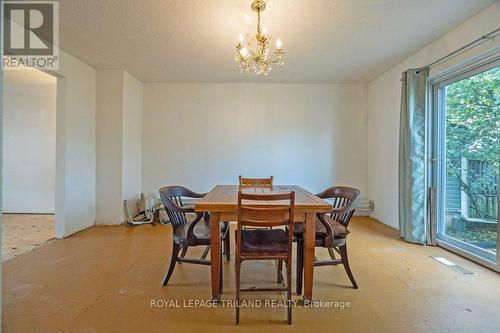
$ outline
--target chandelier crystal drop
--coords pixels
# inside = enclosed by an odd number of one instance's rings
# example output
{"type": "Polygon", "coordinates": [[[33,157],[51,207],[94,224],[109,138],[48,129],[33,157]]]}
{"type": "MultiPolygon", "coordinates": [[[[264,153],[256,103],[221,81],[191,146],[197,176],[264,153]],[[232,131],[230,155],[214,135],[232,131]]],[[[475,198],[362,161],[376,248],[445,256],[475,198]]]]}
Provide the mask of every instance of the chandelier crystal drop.
{"type": "Polygon", "coordinates": [[[276,41],[276,48],[274,51],[274,57],[269,57],[271,37],[265,28],[261,28],[261,13],[266,9],[266,4],[264,0],[253,0],[251,7],[253,11],[257,12],[257,31],[254,37],[248,33],[244,35],[240,34],[238,42],[236,46],[236,51],[235,60],[239,63],[240,72],[252,73],[256,75],[264,74],[266,77],[272,68],[272,64],[280,66],[284,64],[283,58],[284,54],[282,47],[282,41],[278,38],[276,41]]]}

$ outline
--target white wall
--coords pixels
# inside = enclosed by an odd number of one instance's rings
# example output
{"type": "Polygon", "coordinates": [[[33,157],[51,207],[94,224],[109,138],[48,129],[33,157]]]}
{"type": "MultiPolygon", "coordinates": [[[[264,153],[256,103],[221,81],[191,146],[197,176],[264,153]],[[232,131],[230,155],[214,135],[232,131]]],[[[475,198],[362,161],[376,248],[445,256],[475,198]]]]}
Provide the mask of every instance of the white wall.
{"type": "Polygon", "coordinates": [[[130,200],[130,213],[135,214],[136,199],[141,190],[142,107],[143,106],[142,93],[143,88],[141,82],[123,70],[98,70],[96,78],[96,151],[97,160],[96,173],[96,223],[103,224],[119,224],[124,222],[123,200],[130,200]]]}
{"type": "Polygon", "coordinates": [[[126,72],[124,72],[123,103],[123,169],[122,180],[123,184],[122,193],[122,199],[129,201],[130,213],[135,216],[137,212],[136,208],[137,196],[142,190],[141,172],[142,168],[142,136],[143,90],[143,83],[126,72]]]}
{"type": "MultiPolygon", "coordinates": [[[[424,66],[485,34],[490,32],[497,28],[500,21],[500,3],[497,2],[476,16],[456,28],[372,81],[368,86],[368,198],[375,200],[375,210],[371,216],[393,227],[398,228],[398,156],[399,138],[400,84],[401,72],[409,68],[416,68],[424,66]]],[[[499,41],[490,41],[476,48],[440,65],[431,71],[431,76],[458,64],[468,58],[477,56],[499,45],[499,41]]]]}
{"type": "Polygon", "coordinates": [[[3,195],[3,212],[10,213],[54,213],[55,207],[55,181],[56,115],[56,77],[39,71],[35,75],[44,79],[34,77],[31,81],[31,71],[7,71],[5,75],[4,96],[4,105],[3,166],[2,170],[4,183],[2,191],[3,195]]]}
{"type": "Polygon", "coordinates": [[[59,69],[55,74],[59,76],[58,83],[56,134],[56,237],[64,237],[94,224],[95,216],[95,69],[64,51],[60,49],[60,60],[59,69]]]}
{"type": "Polygon", "coordinates": [[[96,223],[120,223],[122,219],[122,138],[123,134],[122,129],[123,91],[123,70],[98,70],[96,73],[96,223]]]}
{"type": "Polygon", "coordinates": [[[180,184],[201,192],[210,190],[215,184],[236,184],[239,174],[254,177],[274,176],[277,184],[299,184],[314,192],[319,191],[333,184],[345,184],[358,187],[366,198],[367,185],[366,138],[366,86],[355,84],[172,84],[150,83],[144,85],[143,150],[142,184],[144,193],[157,193],[160,187],[169,184],[180,184]]]}

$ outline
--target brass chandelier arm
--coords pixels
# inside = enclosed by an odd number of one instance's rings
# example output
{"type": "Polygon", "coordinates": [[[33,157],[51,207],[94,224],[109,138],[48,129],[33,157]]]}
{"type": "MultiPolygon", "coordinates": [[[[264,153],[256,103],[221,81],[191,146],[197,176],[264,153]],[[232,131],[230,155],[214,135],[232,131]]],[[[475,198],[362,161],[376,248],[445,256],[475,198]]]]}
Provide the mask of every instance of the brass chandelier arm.
{"type": "Polygon", "coordinates": [[[281,50],[279,49],[275,51],[276,58],[274,59],[269,59],[269,62],[274,63],[280,65],[282,64],[284,52],[281,50]]]}
{"type": "Polygon", "coordinates": [[[269,59],[270,64],[271,63],[277,64],[282,60],[278,58],[274,59],[269,59]]]}
{"type": "Polygon", "coordinates": [[[237,50],[237,54],[240,59],[246,61],[250,58],[254,58],[257,57],[253,50],[249,50],[248,52],[250,53],[245,57],[243,57],[240,52],[240,50],[244,47],[239,44],[236,48],[237,50]]]}

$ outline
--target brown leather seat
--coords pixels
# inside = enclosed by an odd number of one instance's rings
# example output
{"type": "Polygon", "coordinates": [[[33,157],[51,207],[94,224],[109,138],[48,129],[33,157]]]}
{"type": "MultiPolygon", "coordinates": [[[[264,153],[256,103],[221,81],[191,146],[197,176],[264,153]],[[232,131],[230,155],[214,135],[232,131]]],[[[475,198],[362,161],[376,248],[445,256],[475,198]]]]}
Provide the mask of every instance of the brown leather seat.
{"type": "Polygon", "coordinates": [[[288,251],[288,236],[286,231],[281,229],[263,230],[257,229],[251,230],[241,230],[241,251],[242,255],[246,255],[255,253],[258,254],[286,254],[288,251]]]}

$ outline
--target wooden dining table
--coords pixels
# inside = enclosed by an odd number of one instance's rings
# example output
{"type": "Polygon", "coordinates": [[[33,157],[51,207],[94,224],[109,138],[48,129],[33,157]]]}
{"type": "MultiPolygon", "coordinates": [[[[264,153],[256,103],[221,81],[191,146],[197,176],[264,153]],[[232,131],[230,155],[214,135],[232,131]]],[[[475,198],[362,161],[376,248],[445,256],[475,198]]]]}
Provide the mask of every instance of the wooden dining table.
{"type": "MultiPolygon", "coordinates": [[[[195,205],[195,212],[210,212],[211,273],[212,301],[220,301],[221,297],[220,292],[220,285],[221,245],[220,222],[233,221],[237,221],[238,202],[238,191],[241,189],[243,193],[266,194],[279,193],[295,191],[295,203],[294,222],[305,223],[304,234],[305,243],[304,246],[304,293],[303,297],[304,301],[312,301],[314,265],[315,233],[316,213],[325,213],[331,210],[331,205],[308,191],[297,185],[276,185],[268,187],[260,186],[217,185],[201,199],[195,205]]],[[[258,205],[269,205],[278,203],[263,202],[259,202],[258,205]]]]}

